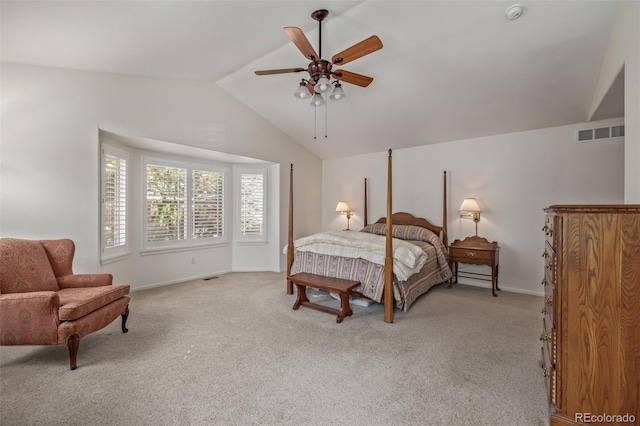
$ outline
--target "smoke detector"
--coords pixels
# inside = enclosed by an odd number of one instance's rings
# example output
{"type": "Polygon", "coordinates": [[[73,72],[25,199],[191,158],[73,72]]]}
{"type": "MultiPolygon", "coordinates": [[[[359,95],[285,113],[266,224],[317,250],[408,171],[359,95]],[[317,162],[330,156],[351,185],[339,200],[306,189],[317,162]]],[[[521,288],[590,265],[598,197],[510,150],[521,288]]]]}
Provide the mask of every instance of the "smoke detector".
{"type": "Polygon", "coordinates": [[[524,6],[520,4],[515,4],[511,6],[506,10],[505,15],[509,20],[515,20],[519,18],[522,14],[524,11],[524,6]]]}

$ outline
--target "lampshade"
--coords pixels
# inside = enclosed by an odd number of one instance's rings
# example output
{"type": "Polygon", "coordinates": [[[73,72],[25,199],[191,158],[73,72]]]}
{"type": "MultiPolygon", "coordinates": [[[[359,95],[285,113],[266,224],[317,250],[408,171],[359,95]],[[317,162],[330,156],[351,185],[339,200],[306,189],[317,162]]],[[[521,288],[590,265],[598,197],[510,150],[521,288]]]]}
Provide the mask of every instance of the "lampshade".
{"type": "Polygon", "coordinates": [[[350,211],[350,209],[347,203],[343,201],[339,201],[336,208],[336,212],[346,212],[350,211]]]}
{"type": "Polygon", "coordinates": [[[331,100],[340,100],[347,96],[345,94],[340,83],[336,83],[335,87],[330,97],[331,100]]]}
{"type": "Polygon", "coordinates": [[[316,92],[324,93],[325,92],[331,87],[330,80],[326,77],[322,77],[320,78],[319,78],[314,87],[316,92]]]}
{"type": "Polygon", "coordinates": [[[324,99],[320,93],[316,92],[315,92],[311,100],[310,105],[315,106],[317,107],[322,105],[325,103],[324,99]]]}
{"type": "Polygon", "coordinates": [[[481,211],[477,202],[475,198],[465,198],[459,210],[460,211],[478,212],[481,211]]]}
{"type": "Polygon", "coordinates": [[[309,91],[306,86],[306,84],[303,80],[294,94],[294,98],[295,97],[299,99],[305,99],[310,97],[310,95],[309,91]]]}

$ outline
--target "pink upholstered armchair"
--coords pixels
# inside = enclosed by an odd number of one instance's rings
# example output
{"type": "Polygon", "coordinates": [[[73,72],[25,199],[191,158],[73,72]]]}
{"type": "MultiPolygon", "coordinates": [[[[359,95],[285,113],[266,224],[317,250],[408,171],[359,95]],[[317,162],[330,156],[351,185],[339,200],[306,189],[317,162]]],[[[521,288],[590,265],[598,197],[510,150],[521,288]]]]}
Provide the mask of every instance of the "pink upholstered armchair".
{"type": "Polygon", "coordinates": [[[130,285],[112,285],[112,274],[72,274],[72,264],[75,248],[74,242],[68,239],[42,241],[4,238],[0,240],[0,345],[68,345],[71,370],[77,369],[77,354],[81,338],[108,325],[120,315],[122,319],[122,331],[126,334],[130,285]]]}

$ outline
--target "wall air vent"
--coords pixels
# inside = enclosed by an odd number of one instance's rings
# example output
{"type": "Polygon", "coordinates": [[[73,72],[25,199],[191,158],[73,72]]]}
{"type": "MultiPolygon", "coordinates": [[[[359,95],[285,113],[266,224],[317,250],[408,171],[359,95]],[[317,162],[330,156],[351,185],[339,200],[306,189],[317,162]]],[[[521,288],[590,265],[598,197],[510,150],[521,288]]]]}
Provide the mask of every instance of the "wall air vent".
{"type": "Polygon", "coordinates": [[[624,125],[613,125],[615,126],[610,126],[587,129],[577,130],[576,133],[576,143],[590,142],[594,141],[618,138],[624,137],[624,125]]]}

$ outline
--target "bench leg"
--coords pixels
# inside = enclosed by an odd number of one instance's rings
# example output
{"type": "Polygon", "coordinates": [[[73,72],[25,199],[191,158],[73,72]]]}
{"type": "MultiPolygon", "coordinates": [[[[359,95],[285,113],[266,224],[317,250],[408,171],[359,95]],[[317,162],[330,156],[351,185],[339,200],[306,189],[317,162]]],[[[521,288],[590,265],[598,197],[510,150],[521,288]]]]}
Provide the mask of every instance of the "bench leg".
{"type": "Polygon", "coordinates": [[[341,323],[345,317],[346,316],[352,316],[353,313],[350,307],[349,297],[349,293],[345,292],[341,292],[340,295],[340,302],[341,300],[340,308],[340,312],[338,316],[336,321],[337,323],[341,323]]]}
{"type": "Polygon", "coordinates": [[[296,283],[295,283],[297,290],[297,296],[295,304],[294,302],[293,310],[298,310],[298,309],[303,303],[304,302],[309,302],[309,299],[307,298],[306,291],[306,286],[296,283]]]}

